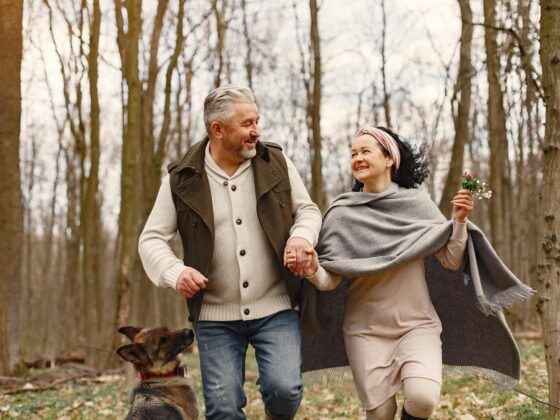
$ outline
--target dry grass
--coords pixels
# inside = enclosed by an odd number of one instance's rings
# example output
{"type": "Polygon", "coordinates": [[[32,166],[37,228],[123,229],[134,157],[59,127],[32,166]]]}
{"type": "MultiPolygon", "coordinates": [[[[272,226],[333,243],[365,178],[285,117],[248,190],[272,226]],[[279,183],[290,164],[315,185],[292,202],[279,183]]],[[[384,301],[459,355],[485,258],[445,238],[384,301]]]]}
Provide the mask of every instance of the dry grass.
{"type": "MultiPolygon", "coordinates": [[[[128,409],[128,393],[124,375],[118,374],[99,378],[102,382],[97,383],[74,381],[63,384],[54,389],[38,392],[25,392],[9,395],[0,395],[0,418],[5,419],[17,418],[26,419],[105,419],[124,418],[128,409]]],[[[440,403],[432,419],[545,419],[546,407],[514,391],[501,391],[483,379],[455,375],[445,377],[440,403]]],[[[297,419],[363,419],[361,406],[351,382],[325,386],[314,386],[306,388],[297,419]]],[[[547,382],[542,343],[535,341],[521,341],[520,346],[523,362],[523,376],[518,388],[546,401],[547,382]]],[[[245,387],[248,398],[248,403],[245,411],[249,419],[263,419],[263,408],[256,382],[257,372],[253,354],[249,352],[247,360],[247,375],[245,387]]],[[[188,354],[185,361],[189,367],[189,376],[199,397],[201,413],[203,409],[200,382],[200,373],[196,354],[188,354]]],[[[399,406],[402,402],[402,396],[399,392],[399,406]]]]}

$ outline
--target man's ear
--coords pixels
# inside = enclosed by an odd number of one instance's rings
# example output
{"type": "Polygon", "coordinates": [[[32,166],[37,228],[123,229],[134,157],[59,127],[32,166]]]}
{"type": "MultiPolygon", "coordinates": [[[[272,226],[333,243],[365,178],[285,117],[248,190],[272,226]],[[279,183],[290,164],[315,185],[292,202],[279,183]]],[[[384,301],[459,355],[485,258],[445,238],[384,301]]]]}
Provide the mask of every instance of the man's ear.
{"type": "Polygon", "coordinates": [[[148,364],[149,360],[148,356],[144,349],[140,346],[136,344],[127,344],[117,349],[117,352],[121,358],[132,363],[136,365],[144,365],[148,364]]]}
{"type": "Polygon", "coordinates": [[[220,122],[216,121],[212,121],[210,125],[210,131],[212,135],[212,137],[217,138],[221,138],[223,134],[223,126],[220,122]]]}
{"type": "Polygon", "coordinates": [[[127,337],[132,341],[133,341],[135,337],[141,330],[141,328],[137,327],[130,326],[126,326],[118,329],[118,332],[126,336],[127,337]]]}

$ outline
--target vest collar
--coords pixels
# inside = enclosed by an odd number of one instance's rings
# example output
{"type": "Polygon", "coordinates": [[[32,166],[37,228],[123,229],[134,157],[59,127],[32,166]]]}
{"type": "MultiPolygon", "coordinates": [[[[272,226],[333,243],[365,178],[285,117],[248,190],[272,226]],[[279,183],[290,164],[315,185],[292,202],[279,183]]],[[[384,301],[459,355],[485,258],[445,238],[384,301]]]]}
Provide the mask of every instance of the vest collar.
{"type": "MultiPolygon", "coordinates": [[[[192,146],[178,165],[176,169],[177,173],[186,172],[187,177],[174,188],[174,192],[187,204],[200,214],[212,214],[211,207],[210,189],[206,175],[205,165],[204,164],[206,147],[209,141],[208,135],[203,140],[192,146]]],[[[256,194],[258,199],[277,185],[282,179],[281,175],[270,163],[270,153],[266,145],[259,140],[256,144],[256,155],[251,161],[254,172],[256,194]]],[[[209,223],[211,220],[205,220],[210,227],[213,227],[213,223],[209,223]]]]}
{"type": "MultiPolygon", "coordinates": [[[[197,173],[203,170],[204,165],[205,153],[209,139],[206,135],[202,140],[192,146],[187,152],[183,158],[179,163],[176,170],[178,172],[188,169],[197,173]]],[[[264,143],[259,140],[255,145],[257,153],[253,161],[258,158],[269,164],[270,162],[270,152],[264,143]]]]}

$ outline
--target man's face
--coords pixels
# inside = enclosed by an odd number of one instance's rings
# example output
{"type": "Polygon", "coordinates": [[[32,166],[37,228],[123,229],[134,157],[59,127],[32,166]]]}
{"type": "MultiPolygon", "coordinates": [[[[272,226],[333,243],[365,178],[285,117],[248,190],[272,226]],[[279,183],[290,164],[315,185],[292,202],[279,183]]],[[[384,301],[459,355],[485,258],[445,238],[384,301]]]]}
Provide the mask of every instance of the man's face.
{"type": "Polygon", "coordinates": [[[234,105],[234,114],[230,119],[222,124],[223,128],[220,145],[224,153],[234,160],[238,160],[241,162],[247,159],[253,158],[256,154],[256,143],[260,136],[258,125],[260,117],[256,104],[249,102],[236,102],[234,105]]]}

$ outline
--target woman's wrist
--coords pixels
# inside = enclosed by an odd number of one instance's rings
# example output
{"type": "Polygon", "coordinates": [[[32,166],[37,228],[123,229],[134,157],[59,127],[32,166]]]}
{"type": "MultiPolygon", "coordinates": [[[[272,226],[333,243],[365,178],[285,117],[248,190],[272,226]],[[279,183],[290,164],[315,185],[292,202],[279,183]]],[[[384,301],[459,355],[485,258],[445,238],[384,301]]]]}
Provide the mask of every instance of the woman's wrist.
{"type": "Polygon", "coordinates": [[[320,267],[317,266],[314,271],[313,274],[309,275],[304,275],[304,277],[308,279],[310,278],[314,278],[316,275],[318,271],[318,268],[320,267]]]}

